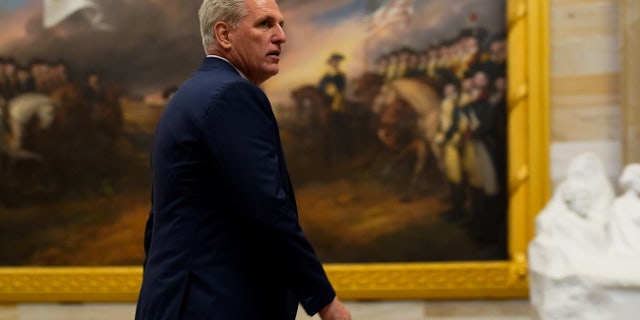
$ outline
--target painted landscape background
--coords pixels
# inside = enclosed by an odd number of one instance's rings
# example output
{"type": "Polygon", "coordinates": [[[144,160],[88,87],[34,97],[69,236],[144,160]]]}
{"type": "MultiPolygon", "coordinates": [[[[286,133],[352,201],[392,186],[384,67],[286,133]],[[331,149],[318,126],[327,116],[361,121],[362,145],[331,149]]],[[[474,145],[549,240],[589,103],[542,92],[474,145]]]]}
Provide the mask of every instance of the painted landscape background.
{"type": "MultiPolygon", "coordinates": [[[[281,73],[264,84],[278,119],[303,227],[324,262],[378,262],[506,259],[504,190],[499,189],[497,203],[473,201],[476,190],[464,190],[465,197],[455,198],[443,164],[443,143],[427,133],[441,128],[446,84],[453,84],[462,94],[464,79],[481,69],[493,80],[504,77],[504,65],[490,65],[498,53],[504,55],[505,3],[497,0],[339,0],[321,1],[280,0],[288,37],[281,63],[281,73]],[[347,81],[338,106],[317,88],[329,68],[328,59],[334,54],[341,56],[339,67],[347,81]],[[464,38],[476,38],[478,47],[471,72],[463,73],[464,38]],[[437,76],[429,75],[429,52],[436,50],[437,76]],[[462,216],[458,219],[446,218],[458,206],[462,216]]],[[[156,122],[175,87],[187,79],[203,58],[197,19],[198,1],[144,0],[81,1],[65,0],[77,7],[54,20],[46,0],[0,0],[0,55],[4,66],[15,66],[2,80],[3,114],[0,124],[0,265],[139,265],[143,259],[142,238],[149,207],[149,147],[156,122]],[[12,100],[27,92],[7,85],[10,73],[17,79],[18,71],[53,75],[61,64],[66,76],[46,76],[27,91],[55,99],[51,124],[42,127],[46,115],[37,112],[18,123],[12,116],[12,100]],[[86,84],[91,75],[99,79],[100,94],[96,97],[86,84]],[[24,133],[17,144],[15,128],[20,126],[24,133]],[[16,145],[31,155],[16,152],[16,145]]],[[[505,176],[505,163],[497,161],[497,177],[505,176]]],[[[503,121],[491,130],[505,131],[503,121]]]]}

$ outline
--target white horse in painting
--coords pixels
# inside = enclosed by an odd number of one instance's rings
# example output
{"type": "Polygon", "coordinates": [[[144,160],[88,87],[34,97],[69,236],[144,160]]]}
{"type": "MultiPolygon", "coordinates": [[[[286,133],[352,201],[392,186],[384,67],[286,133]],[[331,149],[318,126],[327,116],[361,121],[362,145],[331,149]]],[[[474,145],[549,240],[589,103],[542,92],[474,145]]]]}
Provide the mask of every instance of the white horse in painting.
{"type": "Polygon", "coordinates": [[[49,169],[41,155],[33,151],[24,149],[24,137],[27,124],[35,117],[38,121],[40,129],[47,129],[53,122],[57,103],[52,99],[46,95],[37,93],[25,93],[10,100],[6,105],[8,116],[9,131],[7,137],[0,137],[0,139],[5,138],[7,142],[4,150],[0,150],[6,154],[8,159],[7,175],[10,174],[13,167],[17,161],[26,160],[35,160],[41,163],[45,170],[49,173],[49,169]]]}

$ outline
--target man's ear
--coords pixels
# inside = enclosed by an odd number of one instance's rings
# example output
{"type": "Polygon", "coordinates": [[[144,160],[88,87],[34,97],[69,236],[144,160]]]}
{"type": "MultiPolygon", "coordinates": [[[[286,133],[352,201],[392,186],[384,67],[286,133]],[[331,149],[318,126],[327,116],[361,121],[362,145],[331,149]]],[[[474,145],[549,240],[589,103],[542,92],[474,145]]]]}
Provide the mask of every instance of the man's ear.
{"type": "Polygon", "coordinates": [[[228,23],[224,22],[218,22],[213,26],[214,30],[214,34],[220,46],[225,49],[229,49],[231,47],[230,34],[232,30],[231,26],[228,23]]]}

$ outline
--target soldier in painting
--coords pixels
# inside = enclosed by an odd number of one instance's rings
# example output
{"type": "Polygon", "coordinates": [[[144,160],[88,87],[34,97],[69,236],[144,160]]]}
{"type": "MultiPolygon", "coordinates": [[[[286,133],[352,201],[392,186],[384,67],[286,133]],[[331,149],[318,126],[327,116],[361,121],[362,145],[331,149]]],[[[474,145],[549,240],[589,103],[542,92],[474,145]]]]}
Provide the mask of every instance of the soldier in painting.
{"type": "Polygon", "coordinates": [[[18,94],[21,94],[31,92],[36,92],[35,84],[31,75],[30,70],[27,66],[21,65],[17,69],[16,75],[17,81],[17,90],[18,94]]]}
{"type": "Polygon", "coordinates": [[[48,69],[45,62],[39,58],[35,58],[29,63],[30,75],[30,81],[37,92],[46,93],[47,85],[46,73],[48,69]]]}
{"type": "Polygon", "coordinates": [[[495,127],[496,113],[490,104],[490,98],[491,88],[488,75],[484,71],[479,69],[473,73],[474,88],[472,102],[466,105],[464,111],[469,123],[467,129],[467,149],[464,150],[467,157],[467,171],[471,177],[475,176],[479,185],[471,186],[471,219],[470,224],[472,235],[481,242],[495,237],[495,226],[498,222],[499,198],[498,168],[496,164],[497,151],[495,137],[492,133],[495,127]]]}
{"type": "Polygon", "coordinates": [[[460,54],[460,58],[458,62],[458,67],[456,71],[457,76],[461,78],[466,71],[477,69],[481,61],[481,50],[479,34],[472,29],[463,29],[458,39],[460,54]]]}
{"type": "Polygon", "coordinates": [[[375,62],[374,71],[377,75],[381,76],[383,79],[387,77],[387,73],[389,68],[390,63],[389,62],[389,56],[386,54],[380,54],[382,55],[378,56],[375,62]]]}
{"type": "Polygon", "coordinates": [[[346,85],[346,75],[340,68],[340,64],[344,58],[343,54],[333,53],[327,61],[328,68],[327,70],[321,79],[318,86],[319,90],[323,93],[330,104],[332,110],[339,111],[342,107],[342,101],[346,85]]]}
{"type": "Polygon", "coordinates": [[[89,103],[93,103],[102,102],[105,100],[104,93],[101,82],[100,75],[96,71],[92,71],[87,75],[84,90],[84,97],[89,103]]]}
{"type": "Polygon", "coordinates": [[[413,57],[415,53],[414,49],[405,46],[398,49],[398,67],[396,73],[396,78],[402,78],[411,76],[413,69],[413,57]]]}
{"type": "Polygon", "coordinates": [[[459,220],[464,214],[464,193],[460,151],[459,147],[461,135],[458,129],[458,121],[459,113],[457,109],[459,99],[458,88],[455,83],[449,83],[444,86],[443,99],[441,105],[440,121],[436,140],[441,147],[444,160],[444,166],[446,178],[449,185],[450,200],[452,205],[451,209],[444,213],[443,218],[449,221],[459,220]]]}
{"type": "Polygon", "coordinates": [[[58,88],[64,85],[68,82],[67,68],[67,64],[61,60],[56,61],[50,64],[50,85],[52,89],[58,88]]]}
{"type": "Polygon", "coordinates": [[[475,116],[472,105],[479,95],[475,85],[472,72],[467,72],[461,82],[461,90],[458,102],[457,113],[457,127],[461,138],[459,144],[461,159],[461,164],[463,175],[463,183],[466,195],[470,195],[471,201],[470,205],[473,210],[473,206],[478,204],[479,196],[482,192],[482,181],[476,165],[476,161],[475,146],[472,139],[472,127],[475,116]]]}
{"type": "Polygon", "coordinates": [[[428,78],[435,80],[439,80],[438,74],[437,72],[439,60],[439,44],[432,44],[427,50],[427,65],[425,71],[428,78]]]}
{"type": "Polygon", "coordinates": [[[390,82],[398,78],[400,67],[400,55],[399,50],[394,50],[388,53],[389,60],[389,67],[386,74],[385,82],[390,82]]]}
{"type": "Polygon", "coordinates": [[[327,163],[331,162],[336,151],[343,154],[350,155],[352,151],[351,138],[349,132],[348,116],[344,97],[347,81],[346,75],[340,68],[340,64],[344,59],[344,55],[337,53],[333,53],[327,60],[328,68],[318,84],[318,88],[325,98],[325,103],[330,107],[330,114],[328,124],[329,128],[328,143],[324,157],[327,163]]]}
{"type": "Polygon", "coordinates": [[[504,33],[498,33],[489,40],[488,49],[486,54],[482,62],[482,69],[488,74],[489,78],[493,81],[501,77],[506,77],[506,39],[504,33]]]}
{"type": "Polygon", "coordinates": [[[8,90],[4,89],[7,85],[4,75],[4,71],[6,63],[6,58],[0,56],[0,98],[6,100],[8,90]]]}
{"type": "Polygon", "coordinates": [[[17,92],[17,83],[16,68],[17,66],[16,61],[12,58],[5,58],[0,66],[0,88],[2,92],[2,97],[7,101],[16,96],[17,92]]]}

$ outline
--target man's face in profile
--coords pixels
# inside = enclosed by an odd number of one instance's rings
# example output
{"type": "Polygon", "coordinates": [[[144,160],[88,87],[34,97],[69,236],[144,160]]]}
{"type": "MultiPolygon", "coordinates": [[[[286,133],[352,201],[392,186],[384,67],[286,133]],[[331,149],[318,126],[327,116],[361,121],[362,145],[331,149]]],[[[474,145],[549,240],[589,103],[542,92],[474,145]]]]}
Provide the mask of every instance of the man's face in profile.
{"type": "Polygon", "coordinates": [[[232,30],[230,37],[232,45],[230,56],[232,62],[247,76],[250,81],[259,84],[263,82],[272,76],[276,75],[279,71],[279,64],[282,45],[287,40],[283,28],[284,19],[275,0],[245,0],[248,14],[240,22],[237,28],[232,30]]]}

